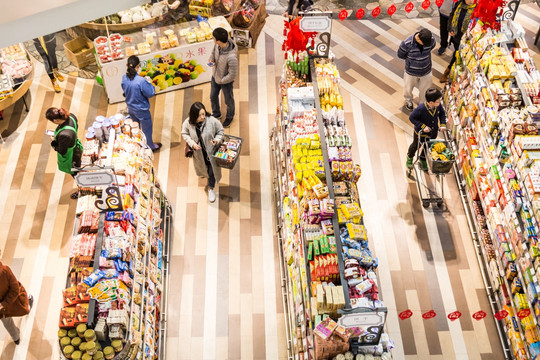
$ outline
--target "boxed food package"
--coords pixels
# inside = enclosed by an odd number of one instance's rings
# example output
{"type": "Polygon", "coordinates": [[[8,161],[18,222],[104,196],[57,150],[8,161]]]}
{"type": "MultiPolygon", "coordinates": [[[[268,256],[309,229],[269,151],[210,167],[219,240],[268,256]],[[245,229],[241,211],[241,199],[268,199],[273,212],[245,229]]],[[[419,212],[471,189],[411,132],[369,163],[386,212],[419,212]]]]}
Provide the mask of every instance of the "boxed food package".
{"type": "Polygon", "coordinates": [[[83,35],[67,42],[63,44],[66,56],[75,66],[81,69],[95,62],[95,59],[93,51],[93,42],[83,35]]]}

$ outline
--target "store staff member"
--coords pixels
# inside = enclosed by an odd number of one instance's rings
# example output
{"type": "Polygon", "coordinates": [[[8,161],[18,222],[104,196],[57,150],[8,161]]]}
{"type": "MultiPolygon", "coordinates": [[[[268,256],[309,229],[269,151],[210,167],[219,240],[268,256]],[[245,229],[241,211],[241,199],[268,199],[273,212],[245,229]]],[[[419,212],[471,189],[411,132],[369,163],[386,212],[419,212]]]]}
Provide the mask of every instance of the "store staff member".
{"type": "MultiPolygon", "coordinates": [[[[425,103],[420,104],[417,108],[413,110],[409,117],[410,122],[414,125],[413,141],[409,147],[407,157],[406,166],[410,169],[413,164],[413,158],[418,149],[419,142],[423,143],[429,140],[437,137],[440,125],[442,131],[446,128],[446,116],[445,111],[441,103],[442,98],[442,94],[440,90],[432,87],[427,90],[425,94],[425,103]]],[[[419,156],[422,170],[427,171],[428,169],[425,154],[425,147],[424,150],[419,156]]]]}
{"type": "MultiPolygon", "coordinates": [[[[71,169],[81,167],[81,159],[83,151],[83,146],[77,136],[78,124],[77,118],[66,109],[51,107],[46,112],[46,118],[53,123],[58,125],[51,137],[51,145],[57,153],[58,167],[60,171],[67,173],[74,177],[77,172],[71,169]]],[[[78,198],[78,191],[75,191],[71,196],[72,200],[78,198]]]]}

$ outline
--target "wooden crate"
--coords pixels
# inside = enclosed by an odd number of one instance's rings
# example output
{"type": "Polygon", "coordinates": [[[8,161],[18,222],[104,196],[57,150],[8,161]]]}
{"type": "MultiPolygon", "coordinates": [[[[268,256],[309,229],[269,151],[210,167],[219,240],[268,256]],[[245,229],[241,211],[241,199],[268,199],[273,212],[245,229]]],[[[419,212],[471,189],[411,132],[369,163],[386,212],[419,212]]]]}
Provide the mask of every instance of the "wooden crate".
{"type": "Polygon", "coordinates": [[[93,47],[93,42],[83,35],[67,42],[63,44],[66,56],[75,66],[81,69],[95,62],[95,59],[93,47]]]}

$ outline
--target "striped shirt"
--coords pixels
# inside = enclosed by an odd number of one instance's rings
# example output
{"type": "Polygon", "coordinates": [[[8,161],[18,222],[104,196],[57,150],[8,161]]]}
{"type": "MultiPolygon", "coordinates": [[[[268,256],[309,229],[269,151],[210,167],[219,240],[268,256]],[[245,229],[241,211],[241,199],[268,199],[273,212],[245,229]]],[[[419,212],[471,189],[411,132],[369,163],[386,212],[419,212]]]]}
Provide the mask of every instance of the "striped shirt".
{"type": "Polygon", "coordinates": [[[423,46],[417,43],[415,39],[416,33],[410,36],[401,43],[397,53],[398,57],[405,60],[405,72],[410,75],[419,77],[429,74],[432,68],[431,51],[435,48],[436,44],[435,40],[432,35],[432,43],[428,46],[423,46]]]}

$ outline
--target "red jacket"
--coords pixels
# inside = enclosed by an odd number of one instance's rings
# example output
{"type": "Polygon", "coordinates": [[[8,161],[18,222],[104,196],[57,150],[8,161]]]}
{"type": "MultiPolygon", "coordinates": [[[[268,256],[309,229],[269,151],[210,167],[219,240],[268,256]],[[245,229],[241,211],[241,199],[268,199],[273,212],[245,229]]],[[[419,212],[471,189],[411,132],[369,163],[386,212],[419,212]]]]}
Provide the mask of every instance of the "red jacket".
{"type": "Polygon", "coordinates": [[[30,309],[29,308],[28,297],[26,291],[22,285],[20,284],[11,270],[8,266],[4,265],[0,261],[0,303],[3,308],[0,312],[0,318],[17,317],[23,316],[29,313],[30,309]]]}

